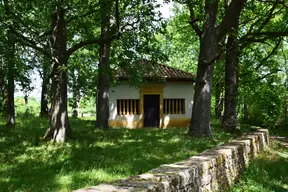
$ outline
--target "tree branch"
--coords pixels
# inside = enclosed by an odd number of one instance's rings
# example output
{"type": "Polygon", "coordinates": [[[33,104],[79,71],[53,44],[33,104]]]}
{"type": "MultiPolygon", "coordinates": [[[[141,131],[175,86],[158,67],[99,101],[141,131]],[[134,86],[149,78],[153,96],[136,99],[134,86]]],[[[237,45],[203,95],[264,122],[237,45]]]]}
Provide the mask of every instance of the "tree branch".
{"type": "Polygon", "coordinates": [[[202,32],[196,22],[199,21],[199,20],[195,18],[195,13],[193,7],[191,3],[188,4],[188,5],[190,13],[190,19],[189,23],[192,27],[197,35],[200,37],[201,37],[203,32],[202,32]]]}
{"type": "Polygon", "coordinates": [[[226,48],[221,50],[211,61],[206,64],[211,65],[213,64],[222,57],[223,53],[230,51],[236,48],[238,45],[233,45],[235,46],[230,47],[226,49],[226,48]]]}
{"type": "Polygon", "coordinates": [[[258,39],[254,38],[256,39],[252,38],[241,38],[239,42],[244,42],[240,47],[241,51],[243,49],[248,45],[252,43],[261,43],[269,45],[271,45],[265,41],[270,38],[266,37],[263,37],[265,38],[258,39]]]}
{"type": "MultiPolygon", "coordinates": [[[[92,10],[90,11],[89,11],[81,15],[78,15],[71,18],[67,20],[67,23],[73,22],[72,21],[77,19],[80,18],[86,17],[93,14],[99,10],[92,10]]],[[[95,7],[99,5],[99,2],[96,6],[95,4],[95,7]]]]}
{"type": "Polygon", "coordinates": [[[18,37],[18,40],[24,45],[32,48],[44,54],[45,55],[50,57],[52,55],[49,52],[42,47],[38,46],[37,43],[21,34],[16,31],[11,27],[9,27],[10,31],[16,36],[14,37],[18,37]]]}
{"type": "Polygon", "coordinates": [[[230,29],[235,22],[238,22],[241,10],[243,9],[245,0],[233,0],[230,4],[227,10],[227,12],[219,26],[218,25],[217,32],[217,41],[219,42],[225,35],[230,29]]]}
{"type": "MultiPolygon", "coordinates": [[[[285,0],[279,1],[280,0],[276,0],[278,1],[278,4],[284,5],[282,6],[288,9],[288,5],[285,4],[285,0]]],[[[259,2],[270,3],[275,3],[275,0],[258,0],[259,2]]]]}
{"type": "Polygon", "coordinates": [[[132,23],[127,22],[126,24],[122,26],[118,32],[118,33],[122,33],[125,29],[125,28],[129,26],[133,28],[134,29],[135,28],[136,30],[135,25],[136,24],[140,22],[140,18],[138,14],[137,20],[132,22],[132,23]]]}
{"type": "Polygon", "coordinates": [[[243,43],[245,44],[240,47],[245,47],[247,45],[251,43],[258,42],[263,43],[267,43],[265,42],[268,38],[269,39],[272,37],[276,38],[277,37],[283,37],[288,36],[288,32],[284,32],[286,31],[282,32],[259,32],[249,33],[242,37],[240,39],[241,42],[245,42],[243,43]],[[248,37],[251,36],[253,37],[248,37]]]}
{"type": "Polygon", "coordinates": [[[268,31],[263,31],[265,32],[256,32],[247,34],[247,36],[264,36],[275,37],[279,37],[288,36],[288,32],[284,31],[283,32],[279,31],[280,32],[276,32],[270,31],[272,32],[268,31]]]}
{"type": "Polygon", "coordinates": [[[254,80],[249,81],[245,81],[241,84],[247,84],[259,81],[266,78],[267,77],[271,75],[280,72],[278,71],[283,71],[279,69],[276,69],[276,70],[269,73],[265,75],[254,80]]]}
{"type": "Polygon", "coordinates": [[[119,0],[115,0],[115,12],[116,26],[116,30],[119,31],[120,27],[120,18],[119,14],[120,16],[119,11],[119,0]]]}
{"type": "Polygon", "coordinates": [[[272,51],[258,64],[258,67],[257,65],[255,69],[256,71],[272,56],[272,55],[276,52],[278,48],[282,41],[282,39],[279,39],[272,51]]]}
{"type": "Polygon", "coordinates": [[[44,79],[44,77],[42,72],[39,68],[37,69],[41,79],[44,79]]]}
{"type": "Polygon", "coordinates": [[[278,4],[277,2],[280,0],[276,0],[276,1],[273,5],[269,12],[268,16],[267,17],[258,29],[258,32],[262,31],[262,30],[268,23],[271,19],[274,14],[273,13],[276,8],[278,4]]]}
{"type": "Polygon", "coordinates": [[[100,44],[103,40],[100,39],[102,38],[93,38],[95,39],[90,39],[83,41],[80,42],[75,44],[70,48],[67,51],[67,55],[68,57],[73,53],[79,49],[85,46],[93,44],[100,44]]]}
{"type": "MultiPolygon", "coordinates": [[[[121,31],[119,30],[120,26],[119,6],[119,0],[115,0],[115,17],[116,21],[114,33],[113,32],[111,36],[110,34],[110,38],[106,39],[101,39],[101,37],[97,38],[90,39],[74,44],[71,48],[67,50],[67,55],[68,57],[76,51],[81,48],[88,45],[96,44],[100,44],[102,43],[111,41],[118,38],[119,37],[121,32],[127,25],[123,26],[121,29],[121,31]]],[[[85,16],[89,15],[87,14],[92,14],[92,12],[89,12],[84,15],[82,15],[82,17],[85,16]]],[[[140,20],[140,19],[136,21],[139,22],[140,20]]],[[[135,23],[133,22],[132,24],[134,25],[135,23]]],[[[94,11],[95,13],[95,10],[94,11]]]]}
{"type": "Polygon", "coordinates": [[[52,29],[50,29],[46,31],[39,34],[39,36],[40,38],[46,36],[51,35],[52,31],[52,29]]]}

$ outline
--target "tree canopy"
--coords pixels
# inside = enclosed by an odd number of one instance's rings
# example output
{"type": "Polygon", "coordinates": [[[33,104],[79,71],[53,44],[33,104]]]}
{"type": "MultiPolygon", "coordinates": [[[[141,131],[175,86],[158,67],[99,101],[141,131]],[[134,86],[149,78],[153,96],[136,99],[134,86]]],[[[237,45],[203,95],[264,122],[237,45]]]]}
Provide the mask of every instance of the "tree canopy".
{"type": "Polygon", "coordinates": [[[268,126],[275,126],[287,121],[287,37],[288,26],[286,20],[288,12],[287,1],[270,1],[234,0],[230,1],[208,0],[177,0],[163,2],[173,4],[173,15],[167,20],[163,19],[159,10],[160,5],[158,1],[119,0],[99,1],[78,0],[68,1],[26,1],[2,0],[0,8],[1,21],[0,44],[0,64],[1,113],[8,117],[7,125],[15,125],[14,93],[16,84],[28,96],[32,89],[30,76],[37,70],[41,78],[41,117],[49,117],[49,126],[43,138],[61,142],[73,137],[68,115],[68,94],[73,108],[73,116],[77,118],[81,98],[94,98],[97,102],[95,111],[97,115],[96,128],[108,129],[109,107],[109,87],[118,83],[114,75],[119,68],[125,68],[129,73],[129,82],[133,87],[144,84],[143,72],[137,67],[137,62],[143,58],[155,62],[164,62],[170,65],[196,74],[194,101],[189,134],[199,136],[211,136],[210,117],[222,119],[224,131],[235,131],[238,122],[268,126]],[[211,105],[215,105],[215,110],[211,110],[211,105]]]}

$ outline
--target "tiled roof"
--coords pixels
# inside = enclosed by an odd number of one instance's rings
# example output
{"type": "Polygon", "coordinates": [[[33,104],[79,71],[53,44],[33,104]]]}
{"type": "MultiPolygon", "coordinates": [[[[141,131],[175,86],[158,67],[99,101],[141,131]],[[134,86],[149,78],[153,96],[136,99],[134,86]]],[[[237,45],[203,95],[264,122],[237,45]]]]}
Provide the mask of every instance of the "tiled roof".
{"type": "MultiPolygon", "coordinates": [[[[169,66],[165,64],[148,64],[150,63],[146,61],[144,62],[140,62],[142,63],[137,66],[137,69],[141,68],[141,75],[146,78],[156,78],[168,80],[177,80],[182,81],[180,80],[191,81],[195,81],[195,75],[192,74],[176,68],[169,66]]],[[[118,74],[116,76],[120,79],[128,79],[129,77],[127,70],[122,69],[118,69],[116,73],[118,74]]],[[[133,73],[133,70],[130,69],[129,71],[133,73]]]]}

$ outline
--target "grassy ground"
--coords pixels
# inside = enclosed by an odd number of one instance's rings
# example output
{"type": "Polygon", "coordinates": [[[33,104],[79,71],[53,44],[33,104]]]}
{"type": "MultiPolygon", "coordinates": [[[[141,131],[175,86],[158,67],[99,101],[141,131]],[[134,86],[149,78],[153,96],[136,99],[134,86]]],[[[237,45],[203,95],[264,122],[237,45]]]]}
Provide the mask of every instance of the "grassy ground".
{"type": "MultiPolygon", "coordinates": [[[[288,190],[288,146],[283,146],[277,141],[272,141],[270,148],[260,155],[254,161],[253,159],[244,173],[241,179],[235,186],[233,189],[233,192],[265,192],[287,192],[288,190]]],[[[271,131],[270,130],[271,134],[284,136],[288,138],[288,129],[277,129],[271,131]]]]}
{"type": "Polygon", "coordinates": [[[124,129],[113,129],[109,131],[94,130],[94,121],[75,119],[71,119],[71,123],[74,133],[75,138],[64,144],[54,144],[41,141],[41,137],[44,133],[47,126],[47,120],[36,118],[17,118],[17,127],[9,132],[2,123],[0,130],[0,191],[7,192],[61,191],[62,192],[87,186],[96,185],[100,183],[122,178],[132,175],[136,175],[145,172],[162,164],[179,161],[227,141],[232,136],[221,132],[219,127],[214,124],[214,139],[204,138],[200,139],[186,136],[187,129],[169,129],[165,130],[153,129],[140,129],[134,130],[124,129]]]}

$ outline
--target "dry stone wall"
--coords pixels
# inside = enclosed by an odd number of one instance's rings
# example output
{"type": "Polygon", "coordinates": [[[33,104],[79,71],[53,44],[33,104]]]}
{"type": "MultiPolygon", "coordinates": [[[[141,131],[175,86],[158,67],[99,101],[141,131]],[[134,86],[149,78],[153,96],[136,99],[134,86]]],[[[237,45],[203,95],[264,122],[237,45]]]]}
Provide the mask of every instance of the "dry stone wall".
{"type": "Polygon", "coordinates": [[[249,134],[213,149],[207,150],[200,154],[187,159],[183,161],[171,164],[166,164],[152,170],[144,174],[130,177],[124,180],[115,181],[109,184],[103,184],[88,188],[79,189],[73,192],[145,192],[204,192],[229,191],[233,185],[234,181],[238,179],[244,169],[252,158],[253,158],[266,147],[269,146],[269,135],[268,130],[260,129],[249,134]]]}

